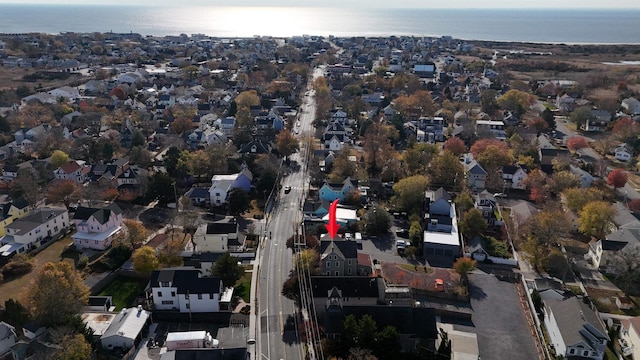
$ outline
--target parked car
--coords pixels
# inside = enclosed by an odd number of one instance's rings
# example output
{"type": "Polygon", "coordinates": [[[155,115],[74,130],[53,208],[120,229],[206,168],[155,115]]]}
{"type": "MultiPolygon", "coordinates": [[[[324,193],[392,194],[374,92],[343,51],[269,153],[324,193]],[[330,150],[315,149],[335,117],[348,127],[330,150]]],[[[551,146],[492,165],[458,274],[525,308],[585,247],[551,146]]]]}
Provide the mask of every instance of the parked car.
{"type": "Polygon", "coordinates": [[[285,186],[284,189],[284,193],[286,194],[290,193],[291,190],[291,186],[285,186]]]}

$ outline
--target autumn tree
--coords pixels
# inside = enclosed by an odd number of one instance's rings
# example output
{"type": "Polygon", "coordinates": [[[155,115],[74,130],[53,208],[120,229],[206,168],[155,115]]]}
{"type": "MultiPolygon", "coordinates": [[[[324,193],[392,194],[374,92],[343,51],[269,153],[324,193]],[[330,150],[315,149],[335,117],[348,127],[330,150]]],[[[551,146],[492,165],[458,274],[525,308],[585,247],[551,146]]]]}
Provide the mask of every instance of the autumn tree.
{"type": "Polygon", "coordinates": [[[481,211],[476,208],[472,208],[465,213],[462,217],[459,223],[460,230],[465,237],[470,240],[477,236],[480,236],[483,232],[487,230],[487,223],[483,216],[481,211]]]}
{"type": "Polygon", "coordinates": [[[503,109],[512,111],[516,116],[520,116],[526,112],[529,108],[535,101],[535,97],[531,94],[527,93],[523,91],[513,89],[508,91],[497,99],[498,105],[503,109]]]}
{"type": "Polygon", "coordinates": [[[192,120],[188,118],[178,118],[173,121],[170,126],[170,129],[172,133],[179,135],[185,134],[187,132],[192,130],[194,126],[192,120]]]}
{"type": "Polygon", "coordinates": [[[365,152],[365,159],[367,167],[367,171],[370,176],[376,178],[380,175],[384,167],[390,160],[396,156],[396,152],[391,145],[391,141],[398,138],[398,132],[396,128],[390,125],[385,125],[374,123],[367,128],[364,141],[363,148],[365,152]]]}
{"type": "Polygon", "coordinates": [[[525,224],[522,234],[525,237],[535,238],[538,242],[546,244],[555,244],[559,239],[567,234],[568,230],[567,224],[568,220],[563,211],[555,209],[549,209],[539,212],[530,217],[525,224]]]}
{"type": "Polygon", "coordinates": [[[584,206],[582,210],[579,212],[578,225],[579,225],[578,230],[583,233],[594,237],[601,240],[606,234],[613,221],[614,216],[616,215],[616,210],[612,205],[604,201],[592,201],[584,206]]]}
{"type": "Polygon", "coordinates": [[[142,275],[149,276],[154,270],[158,269],[160,263],[158,257],[156,256],[155,249],[149,246],[142,246],[134,251],[132,258],[133,265],[135,270],[142,275]]]}
{"type": "Polygon", "coordinates": [[[183,258],[181,254],[184,249],[184,245],[180,239],[170,239],[165,247],[159,251],[158,257],[159,265],[162,267],[174,267],[183,265],[183,258]]]}
{"type": "Polygon", "coordinates": [[[436,157],[438,153],[438,147],[432,144],[422,143],[416,143],[411,146],[402,154],[407,174],[410,175],[426,175],[429,165],[434,157],[436,157]]]}
{"type": "Polygon", "coordinates": [[[34,205],[42,199],[42,187],[39,182],[38,177],[32,169],[24,168],[20,168],[15,179],[10,184],[9,193],[11,197],[15,199],[22,198],[26,200],[30,205],[34,205]]]}
{"type": "Polygon", "coordinates": [[[62,165],[68,163],[70,159],[68,153],[67,155],[64,151],[58,150],[54,150],[51,156],[51,164],[53,169],[56,169],[62,165]]]}
{"type": "Polygon", "coordinates": [[[71,264],[64,262],[53,263],[49,262],[44,264],[35,278],[27,289],[27,297],[30,310],[34,318],[47,326],[53,326],[65,324],[74,315],[79,313],[83,306],[88,302],[89,290],[85,284],[79,272],[74,269],[71,264]]]}
{"type": "Polygon", "coordinates": [[[435,186],[442,186],[456,190],[458,190],[463,185],[461,181],[459,183],[457,179],[462,179],[464,174],[464,167],[455,154],[447,150],[440,155],[435,157],[432,161],[429,170],[431,183],[435,186]]]}
{"type": "Polygon", "coordinates": [[[468,282],[468,274],[476,268],[477,261],[470,258],[464,257],[459,257],[453,265],[454,270],[461,276],[461,281],[465,286],[468,282]]]}
{"type": "Polygon", "coordinates": [[[462,140],[460,138],[456,137],[450,137],[444,144],[443,148],[453,153],[454,155],[459,156],[465,153],[466,151],[466,146],[462,140]]]}
{"type": "Polygon", "coordinates": [[[238,258],[231,256],[230,252],[225,252],[220,256],[212,266],[209,271],[210,275],[221,279],[225,287],[233,286],[244,274],[244,269],[239,263],[238,258]]]}
{"type": "Polygon", "coordinates": [[[567,189],[580,187],[580,180],[578,176],[574,174],[570,171],[566,171],[562,171],[554,172],[551,176],[551,178],[547,180],[547,185],[551,193],[555,194],[559,194],[567,189]]]}
{"type": "Polygon", "coordinates": [[[61,347],[59,350],[55,351],[53,359],[58,360],[83,360],[90,359],[93,351],[90,343],[88,343],[83,334],[72,334],[63,335],[63,337],[55,339],[55,343],[61,347]]]}
{"type": "Polygon", "coordinates": [[[276,137],[276,147],[278,151],[285,159],[294,153],[298,151],[299,147],[299,142],[288,129],[283,129],[276,137]]]}
{"type": "Polygon", "coordinates": [[[58,203],[62,202],[66,208],[69,208],[70,204],[79,200],[82,196],[82,189],[78,183],[74,180],[70,179],[64,180],[58,180],[53,182],[49,187],[47,197],[50,202],[54,203],[58,203]]]}
{"type": "Polygon", "coordinates": [[[575,124],[579,130],[586,124],[586,122],[594,119],[594,116],[591,111],[590,107],[582,106],[584,107],[579,107],[574,110],[569,116],[569,120],[575,124]]]}
{"type": "Polygon", "coordinates": [[[476,159],[481,154],[490,146],[496,147],[503,152],[509,152],[509,146],[506,142],[495,139],[480,139],[475,141],[471,147],[470,151],[476,159]]]}
{"type": "Polygon", "coordinates": [[[423,195],[429,185],[429,181],[427,177],[422,175],[414,175],[400,180],[393,185],[394,196],[391,201],[399,208],[410,213],[418,213],[421,211],[423,203],[423,195]]]}
{"type": "Polygon", "coordinates": [[[618,168],[617,168],[613,170],[612,170],[607,177],[607,184],[614,187],[616,189],[623,187],[627,184],[628,176],[627,172],[622,169],[618,168]]]}
{"type": "Polygon", "coordinates": [[[567,141],[567,146],[570,150],[575,151],[585,148],[589,147],[589,146],[585,138],[580,136],[576,136],[569,138],[567,141]]]}
{"type": "Polygon", "coordinates": [[[127,232],[126,237],[127,241],[130,243],[132,248],[134,248],[141,244],[146,240],[147,236],[147,231],[143,224],[139,221],[134,220],[130,219],[124,219],[123,223],[126,227],[127,232]]]}

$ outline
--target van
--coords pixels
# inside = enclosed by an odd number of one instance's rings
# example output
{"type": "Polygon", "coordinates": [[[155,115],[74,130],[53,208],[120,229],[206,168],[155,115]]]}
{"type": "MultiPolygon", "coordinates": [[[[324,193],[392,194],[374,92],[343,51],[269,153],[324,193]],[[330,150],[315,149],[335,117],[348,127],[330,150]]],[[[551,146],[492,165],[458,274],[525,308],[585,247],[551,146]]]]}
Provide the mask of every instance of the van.
{"type": "Polygon", "coordinates": [[[356,232],[355,235],[355,240],[357,244],[361,245],[362,243],[362,234],[358,232],[356,232]]]}

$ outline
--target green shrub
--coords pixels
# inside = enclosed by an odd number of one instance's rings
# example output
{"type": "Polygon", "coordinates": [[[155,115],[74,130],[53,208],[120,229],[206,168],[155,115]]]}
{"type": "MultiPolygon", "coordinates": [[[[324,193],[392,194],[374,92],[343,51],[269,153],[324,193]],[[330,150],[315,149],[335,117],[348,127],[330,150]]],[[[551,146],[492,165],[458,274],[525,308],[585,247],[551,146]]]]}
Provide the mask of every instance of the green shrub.
{"type": "Polygon", "coordinates": [[[511,256],[506,242],[498,240],[493,237],[485,237],[485,249],[489,254],[491,256],[503,258],[510,258],[511,256]]]}

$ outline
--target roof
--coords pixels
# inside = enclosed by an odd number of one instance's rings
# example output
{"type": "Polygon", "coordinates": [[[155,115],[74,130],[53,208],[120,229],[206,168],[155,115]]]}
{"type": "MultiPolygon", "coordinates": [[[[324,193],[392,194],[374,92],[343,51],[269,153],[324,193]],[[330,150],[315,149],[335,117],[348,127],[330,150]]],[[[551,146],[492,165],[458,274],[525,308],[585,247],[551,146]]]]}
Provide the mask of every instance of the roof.
{"type": "Polygon", "coordinates": [[[21,235],[34,229],[39,226],[48,222],[52,218],[57,217],[67,212],[67,210],[59,208],[43,207],[45,208],[39,208],[35,210],[30,214],[25,217],[16,220],[12,223],[6,226],[7,229],[11,228],[19,230],[14,235],[21,235]]]}
{"type": "Polygon", "coordinates": [[[426,195],[430,200],[431,203],[435,202],[441,199],[444,199],[448,201],[452,199],[449,193],[442,187],[441,187],[434,191],[427,192],[426,195]]]}
{"type": "Polygon", "coordinates": [[[115,203],[111,203],[105,207],[101,208],[85,207],[81,206],[77,208],[73,218],[75,220],[80,220],[87,221],[92,215],[100,224],[104,224],[108,222],[112,214],[114,215],[118,215],[122,213],[121,208],[115,203]]]}
{"type": "Polygon", "coordinates": [[[460,246],[460,240],[457,232],[450,233],[442,232],[436,232],[424,231],[424,243],[447,245],[456,246],[460,246]]]}
{"type": "Polygon", "coordinates": [[[209,199],[210,196],[208,188],[192,188],[184,195],[192,199],[202,198],[209,199]]]}
{"type": "Polygon", "coordinates": [[[391,305],[386,305],[356,306],[347,306],[342,308],[341,312],[326,312],[324,324],[326,332],[331,333],[340,333],[342,329],[342,325],[346,316],[353,315],[359,318],[365,315],[370,315],[374,320],[379,328],[383,328],[387,326],[394,326],[400,334],[410,335],[411,338],[430,339],[435,339],[437,335],[435,309],[423,307],[389,306],[391,305]]]}
{"type": "Polygon", "coordinates": [[[383,278],[368,277],[346,276],[335,277],[333,276],[313,276],[311,279],[311,286],[313,297],[323,298],[327,297],[330,292],[334,287],[341,291],[343,297],[358,298],[364,297],[373,298],[383,298],[385,287],[383,278]]]}
{"type": "Polygon", "coordinates": [[[105,331],[101,337],[102,339],[113,336],[118,336],[130,339],[135,340],[145,326],[146,322],[151,317],[151,312],[142,309],[134,308],[129,308],[127,309],[123,309],[115,317],[109,326],[105,331]]]}
{"type": "Polygon", "coordinates": [[[227,234],[236,233],[238,228],[234,218],[230,217],[222,221],[211,223],[206,224],[206,234],[227,234]]]}
{"type": "Polygon", "coordinates": [[[177,289],[177,293],[182,294],[190,293],[197,294],[213,294],[220,293],[221,285],[221,281],[219,278],[207,277],[200,277],[200,271],[193,269],[161,269],[163,270],[154,271],[151,276],[150,285],[151,288],[158,288],[161,282],[171,282],[173,287],[177,289]]]}
{"type": "Polygon", "coordinates": [[[339,240],[332,241],[330,240],[322,240],[320,246],[320,254],[328,253],[332,251],[332,246],[336,247],[343,255],[347,259],[357,259],[357,244],[355,241],[339,240]]]}
{"type": "Polygon", "coordinates": [[[83,167],[75,161],[71,161],[67,163],[62,165],[59,167],[64,173],[69,174],[81,169],[83,167]]]}
{"type": "MultiPolygon", "coordinates": [[[[575,296],[562,300],[548,300],[544,302],[547,309],[552,313],[565,344],[569,346],[583,342],[590,345],[590,343],[583,334],[587,330],[585,326],[589,325],[599,332],[598,336],[602,336],[607,337],[607,333],[595,312],[586,304],[575,296]]],[[[590,333],[594,336],[597,334],[590,333]]]]}

